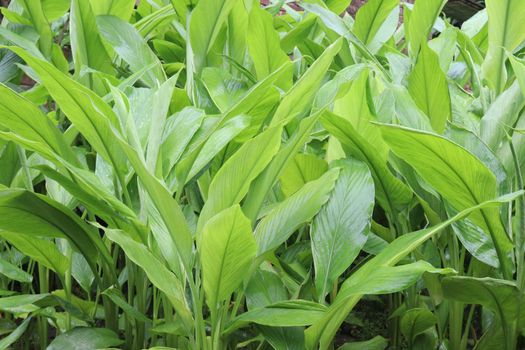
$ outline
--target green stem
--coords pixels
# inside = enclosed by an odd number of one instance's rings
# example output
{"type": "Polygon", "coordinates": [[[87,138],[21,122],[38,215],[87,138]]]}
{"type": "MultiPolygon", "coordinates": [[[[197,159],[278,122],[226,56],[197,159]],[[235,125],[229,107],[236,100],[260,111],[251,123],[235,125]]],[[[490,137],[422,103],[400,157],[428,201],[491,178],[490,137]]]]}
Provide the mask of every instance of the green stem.
{"type": "MultiPolygon", "coordinates": [[[[516,348],[519,331],[521,327],[521,313],[523,298],[525,291],[525,263],[524,259],[525,245],[525,194],[516,198],[516,214],[517,226],[515,232],[514,231],[516,246],[515,254],[517,269],[517,279],[516,283],[519,291],[519,298],[517,308],[517,317],[514,328],[512,328],[512,334],[510,337],[510,349],[516,348]]],[[[524,184],[518,157],[513,144],[512,139],[510,139],[509,144],[515,167],[518,190],[522,190],[524,188],[524,184]]]]}
{"type": "MultiPolygon", "coordinates": [[[[38,331],[40,344],[40,348],[43,350],[47,348],[48,332],[48,326],[46,317],[40,316],[38,319],[38,331]]],[[[45,267],[40,264],[38,264],[39,285],[39,289],[40,293],[49,293],[49,270],[45,267]]]]}

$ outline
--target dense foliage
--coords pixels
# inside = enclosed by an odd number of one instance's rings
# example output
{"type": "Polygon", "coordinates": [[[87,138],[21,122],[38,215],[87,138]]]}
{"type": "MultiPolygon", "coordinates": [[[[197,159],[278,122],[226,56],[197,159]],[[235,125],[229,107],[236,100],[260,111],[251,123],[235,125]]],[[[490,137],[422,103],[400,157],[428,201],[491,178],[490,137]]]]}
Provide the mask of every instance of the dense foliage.
{"type": "Polygon", "coordinates": [[[269,1],[237,0],[13,0],[3,9],[0,30],[0,325],[0,348],[83,349],[107,348],[246,349],[516,349],[525,330],[525,209],[522,174],[525,166],[525,36],[523,0],[486,0],[486,7],[457,28],[441,13],[447,0],[418,0],[414,5],[396,0],[370,0],[352,17],[344,12],[350,0],[269,1]]]}

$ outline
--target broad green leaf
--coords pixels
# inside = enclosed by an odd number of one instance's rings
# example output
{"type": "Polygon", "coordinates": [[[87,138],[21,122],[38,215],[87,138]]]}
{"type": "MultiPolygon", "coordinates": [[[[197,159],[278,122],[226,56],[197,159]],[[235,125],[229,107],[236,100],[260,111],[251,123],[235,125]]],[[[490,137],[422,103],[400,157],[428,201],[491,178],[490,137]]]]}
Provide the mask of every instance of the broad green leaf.
{"type": "Polygon", "coordinates": [[[117,146],[118,144],[113,141],[114,133],[111,126],[116,127],[119,123],[116,116],[110,106],[103,102],[101,98],[92,91],[73,80],[47,62],[33,57],[26,53],[25,51],[15,47],[9,48],[23,58],[35,71],[39,76],[45,86],[61,108],[90,144],[104,159],[112,164],[117,174],[121,174],[128,170],[127,168],[124,156],[117,146]]]}
{"type": "Polygon", "coordinates": [[[327,201],[339,174],[339,169],[332,169],[316,180],[309,182],[294,194],[276,205],[258,224],[255,231],[255,235],[258,245],[258,250],[257,255],[260,256],[269,251],[274,249],[287,240],[294,231],[302,224],[312,219],[313,217],[327,201]]]}
{"type": "Polygon", "coordinates": [[[42,6],[45,16],[49,22],[52,22],[63,16],[69,8],[70,4],[70,0],[42,0],[42,6]]]}
{"type": "Polygon", "coordinates": [[[518,82],[514,82],[510,87],[499,95],[492,103],[481,119],[480,126],[480,137],[493,151],[497,151],[502,142],[506,142],[508,128],[514,126],[520,115],[521,110],[525,105],[525,97],[522,93],[518,82]]]}
{"type": "MultiPolygon", "coordinates": [[[[234,65],[241,64],[245,64],[247,44],[247,33],[250,28],[249,25],[249,14],[248,9],[244,2],[240,2],[236,1],[228,17],[228,55],[234,65]]],[[[277,37],[277,42],[279,45],[279,37],[277,37]]],[[[240,67],[241,72],[244,67],[240,67]]]]}
{"type": "Polygon", "coordinates": [[[32,25],[39,34],[38,45],[43,55],[47,58],[51,58],[52,50],[53,38],[53,34],[50,27],[49,23],[44,13],[43,9],[43,5],[41,1],[20,0],[19,4],[23,7],[26,17],[30,20],[32,25]]]}
{"type": "Polygon", "coordinates": [[[138,321],[145,322],[151,322],[151,320],[131,305],[127,303],[122,294],[118,289],[113,286],[109,288],[102,292],[102,295],[108,296],[113,302],[123,310],[126,315],[138,321]]]}
{"type": "Polygon", "coordinates": [[[309,108],[331,64],[333,59],[341,49],[343,40],[338,38],[334,43],[327,47],[323,53],[310,67],[284,96],[275,113],[270,124],[272,125],[286,124],[302,114],[309,108]]]}
{"type": "Polygon", "coordinates": [[[212,217],[221,211],[241,201],[249,190],[250,183],[261,173],[271,160],[277,151],[280,145],[281,135],[281,126],[268,129],[256,137],[244,143],[236,153],[227,160],[214,177],[210,185],[208,193],[208,198],[200,214],[197,231],[200,232],[205,223],[212,217]]]}
{"type": "Polygon", "coordinates": [[[189,178],[193,178],[199,172],[231,141],[243,131],[249,124],[249,119],[245,116],[240,116],[231,119],[226,122],[223,127],[212,134],[208,139],[200,151],[196,159],[188,176],[189,178]]]}
{"type": "MultiPolygon", "coordinates": [[[[513,200],[523,192],[520,191],[491,200],[487,201],[475,206],[462,211],[453,217],[441,223],[430,228],[402,235],[391,243],[376,256],[367,262],[347,280],[343,284],[342,289],[321,320],[318,321],[305,331],[306,341],[306,347],[308,350],[317,348],[318,347],[323,350],[327,349],[340,326],[347,316],[363,295],[361,294],[353,294],[353,291],[358,290],[360,285],[369,279],[371,274],[381,269],[379,276],[383,275],[388,283],[392,282],[389,278],[388,273],[380,267],[392,267],[426,241],[440,231],[455,222],[464,218],[480,209],[490,207],[494,207],[513,200]],[[354,286],[354,288],[348,288],[348,286],[354,286]]],[[[431,266],[423,266],[418,267],[424,269],[431,266]]],[[[376,285],[377,290],[382,287],[376,285]]],[[[383,287],[388,289],[388,284],[383,287]]],[[[403,269],[397,271],[403,272],[403,269]]]]}
{"type": "Polygon", "coordinates": [[[333,12],[338,15],[342,14],[350,5],[352,1],[350,0],[326,0],[325,2],[327,7],[333,12]]]}
{"type": "Polygon", "coordinates": [[[323,160],[312,154],[297,154],[290,162],[283,172],[280,178],[281,190],[286,196],[290,196],[298,190],[308,182],[315,180],[324,174],[328,168],[328,164],[323,160]]]}
{"type": "Polygon", "coordinates": [[[373,271],[363,268],[367,273],[366,278],[363,271],[360,270],[357,276],[352,276],[345,281],[340,290],[341,298],[348,297],[352,295],[379,294],[387,294],[401,291],[414,284],[421,276],[424,272],[446,274],[453,273],[454,270],[447,268],[443,269],[435,268],[430,264],[423,260],[417,262],[396,266],[383,265],[385,266],[377,266],[373,271]]]}
{"type": "MultiPolygon", "coordinates": [[[[462,147],[443,137],[426,132],[394,126],[382,126],[383,135],[393,152],[412,166],[420,176],[436,190],[457,210],[463,210],[489,200],[497,196],[497,185],[495,176],[481,161],[462,147]]],[[[495,246],[503,273],[509,275],[511,271],[507,254],[512,249],[512,245],[506,233],[497,209],[493,208],[488,208],[472,214],[471,220],[491,236],[495,246]]]]}
{"type": "Polygon", "coordinates": [[[445,73],[441,70],[439,62],[438,55],[424,42],[421,46],[416,63],[408,78],[408,89],[416,104],[428,117],[433,128],[437,133],[442,134],[445,129],[447,121],[451,119],[451,103],[447,80],[445,73]]]}
{"type": "Polygon", "coordinates": [[[388,147],[384,142],[380,131],[377,125],[370,123],[377,120],[374,109],[374,103],[372,97],[372,93],[370,90],[369,79],[370,71],[367,69],[363,69],[351,86],[347,93],[334,101],[333,112],[338,115],[350,121],[355,129],[370,145],[374,147],[376,152],[385,160],[388,154],[388,147]]]}
{"type": "Polygon", "coordinates": [[[0,298],[0,310],[11,313],[20,314],[32,312],[40,309],[40,306],[37,306],[36,303],[50,296],[49,294],[24,294],[6,297],[0,298]]]}
{"type": "Polygon", "coordinates": [[[104,328],[96,328],[78,327],[59,335],[51,342],[47,348],[47,350],[86,350],[115,347],[124,343],[112,330],[104,328]]]}
{"type": "Polygon", "coordinates": [[[108,229],[105,232],[109,239],[118,244],[124,251],[129,259],[142,268],[153,285],[154,285],[160,290],[165,293],[171,303],[176,310],[188,329],[191,327],[192,319],[191,313],[186,302],[183,284],[173,273],[168,270],[162,262],[158,260],[150,250],[144,245],[135,241],[127,236],[123,231],[108,229]]]}
{"type": "Polygon", "coordinates": [[[93,11],[96,16],[105,15],[110,15],[118,17],[126,21],[129,19],[133,11],[136,1],[132,0],[114,0],[110,1],[104,0],[92,0],[90,1],[93,11]]]}
{"type": "Polygon", "coordinates": [[[384,350],[388,345],[388,340],[381,336],[377,336],[367,341],[354,342],[346,343],[336,350],[384,350]]]}
{"type": "Polygon", "coordinates": [[[202,264],[203,280],[203,287],[206,294],[206,302],[213,311],[217,304],[227,300],[243,281],[250,268],[256,253],[256,245],[251,228],[251,222],[244,216],[238,204],[220,212],[209,220],[204,226],[200,243],[200,255],[202,264]]]}
{"type": "Polygon", "coordinates": [[[443,291],[446,298],[469,304],[479,304],[495,313],[502,324],[507,326],[515,322],[518,315],[517,310],[517,306],[520,302],[519,291],[514,282],[486,277],[484,278],[478,278],[467,276],[455,276],[443,279],[443,291]]]}
{"type": "Polygon", "coordinates": [[[519,59],[512,55],[509,55],[509,59],[513,69],[516,76],[516,80],[517,80],[520,86],[523,95],[525,96],[525,61],[521,59],[519,59]]]}
{"type": "Polygon", "coordinates": [[[57,273],[62,282],[64,277],[64,276],[69,267],[69,263],[68,258],[61,254],[56,245],[53,241],[48,240],[24,234],[16,233],[5,231],[0,231],[0,236],[9,242],[24,254],[46,267],[57,273]]]}
{"type": "MultiPolygon", "coordinates": [[[[248,49],[253,62],[257,78],[261,80],[282,66],[285,62],[289,61],[289,57],[282,50],[279,43],[279,35],[273,26],[273,19],[270,13],[255,5],[250,12],[249,19],[248,30],[246,34],[246,40],[248,49]]],[[[283,76],[277,85],[285,88],[289,86],[291,82],[291,69],[288,74],[283,76]]]]}
{"type": "Polygon", "coordinates": [[[321,115],[324,111],[319,111],[314,114],[302,120],[296,132],[271,161],[268,166],[257,178],[253,183],[243,205],[243,210],[248,217],[254,222],[260,209],[263,205],[267,195],[288,164],[291,162],[296,154],[307,141],[310,136],[310,132],[321,115]]]}
{"type": "Polygon", "coordinates": [[[420,130],[433,131],[429,117],[419,108],[407,89],[403,86],[399,85],[389,85],[389,92],[391,92],[395,108],[396,116],[400,125],[420,130]]]}
{"type": "MultiPolygon", "coordinates": [[[[0,258],[0,274],[5,276],[12,280],[18,281],[24,283],[28,283],[32,282],[32,275],[28,273],[4,259],[0,258]]],[[[3,232],[0,232],[1,237],[3,232]]]]}
{"type": "Polygon", "coordinates": [[[103,266],[108,279],[115,278],[115,273],[113,269],[113,260],[96,230],[84,222],[66,207],[45,196],[22,190],[11,189],[0,191],[0,230],[28,236],[33,235],[38,236],[67,238],[79,252],[83,254],[95,275],[98,275],[97,266],[98,256],[102,257],[103,266]]]}
{"type": "Polygon", "coordinates": [[[437,317],[433,314],[430,310],[422,308],[415,308],[407,311],[402,317],[400,323],[400,329],[403,334],[411,345],[415,338],[415,337],[430,328],[434,326],[438,321],[437,317]]]}
{"type": "Polygon", "coordinates": [[[152,100],[151,113],[149,117],[150,121],[149,130],[147,141],[147,148],[145,157],[146,165],[151,171],[154,174],[159,177],[162,175],[162,170],[159,156],[164,128],[171,101],[172,101],[175,85],[178,79],[179,72],[171,77],[157,88],[152,96],[152,100]]]}
{"type": "Polygon", "coordinates": [[[371,52],[376,53],[381,47],[394,33],[397,27],[399,19],[399,0],[371,0],[361,7],[357,13],[354,25],[352,29],[356,36],[369,48],[371,52]]]}
{"type": "Polygon", "coordinates": [[[185,269],[188,269],[192,252],[192,248],[193,242],[188,224],[180,206],[161,181],[149,172],[141,155],[127,143],[119,138],[117,140],[137,175],[141,184],[147,193],[151,201],[161,218],[171,237],[172,241],[177,248],[177,252],[185,269]]]}
{"type": "Polygon", "coordinates": [[[187,147],[192,150],[188,152],[188,156],[183,159],[178,167],[176,176],[179,183],[185,184],[189,179],[188,174],[199,153],[208,137],[220,127],[224,125],[230,119],[240,115],[252,115],[252,112],[261,106],[265,106],[266,99],[260,96],[267,96],[270,91],[275,92],[274,83],[292,62],[287,62],[277,70],[261,81],[256,84],[237,102],[226,112],[221,116],[219,120],[202,135],[195,143],[191,142],[187,147]]]}
{"type": "MultiPolygon", "coordinates": [[[[494,243],[491,237],[487,235],[485,231],[476,225],[469,219],[465,219],[454,224],[452,226],[454,232],[461,242],[464,247],[477,259],[486,264],[497,268],[499,264],[497,253],[494,246],[494,243]]],[[[454,211],[450,210],[448,211],[454,213],[454,211]]]]}
{"type": "Polygon", "coordinates": [[[80,75],[81,67],[86,66],[104,73],[112,73],[111,59],[108,54],[104,46],[98,30],[94,14],[89,1],[74,0],[71,2],[70,27],[70,38],[72,54],[75,67],[75,73],[80,75]]]}
{"type": "MultiPolygon", "coordinates": [[[[318,16],[323,22],[326,27],[340,36],[345,38],[356,47],[364,58],[375,64],[378,69],[388,76],[388,73],[374,55],[360,39],[351,31],[348,23],[337,15],[321,5],[317,4],[302,3],[302,7],[318,16]]],[[[353,59],[351,57],[349,62],[353,63],[353,59]]],[[[328,34],[334,34],[329,32],[328,34]]]]}
{"type": "Polygon", "coordinates": [[[7,349],[21,337],[23,336],[23,335],[26,331],[32,319],[32,317],[28,317],[12,332],[7,336],[1,339],[0,342],[0,348],[3,349],[7,349]]]}
{"type": "Polygon", "coordinates": [[[372,145],[369,144],[366,139],[359,135],[349,121],[334,114],[326,114],[321,120],[325,128],[340,141],[346,154],[351,156],[366,163],[369,167],[373,177],[375,185],[376,196],[379,203],[387,212],[394,213],[406,206],[411,199],[412,195],[409,189],[397,178],[391,173],[387,166],[386,160],[379,155],[372,145]]]}
{"type": "Polygon", "coordinates": [[[349,267],[366,242],[374,203],[374,186],[372,177],[368,168],[364,163],[350,159],[340,163],[341,169],[338,179],[328,201],[313,221],[311,232],[312,253],[315,267],[315,282],[319,300],[324,300],[326,294],[330,292],[337,278],[349,267]]]}
{"type": "MultiPolygon", "coordinates": [[[[18,46],[24,49],[30,53],[34,56],[41,59],[46,59],[39,50],[37,46],[30,40],[4,27],[0,27],[0,34],[4,39],[8,41],[13,45],[18,46]]],[[[4,60],[7,56],[4,56],[4,60]]]]}
{"type": "Polygon", "coordinates": [[[249,282],[245,290],[246,300],[247,306],[249,310],[264,307],[268,305],[283,301],[288,299],[288,294],[282,281],[278,274],[269,270],[259,268],[251,277],[249,282]]]}
{"type": "Polygon", "coordinates": [[[225,328],[224,333],[228,333],[234,330],[248,325],[252,323],[276,327],[289,327],[310,325],[320,318],[326,310],[326,306],[309,301],[299,299],[280,302],[260,308],[256,308],[242,314],[231,321],[225,328]]]}
{"type": "Polygon", "coordinates": [[[443,72],[448,72],[454,59],[456,52],[458,43],[457,40],[458,32],[455,28],[451,27],[447,27],[438,37],[428,42],[428,46],[435,52],[437,53],[439,61],[440,66],[443,72]]]}
{"type": "Polygon", "coordinates": [[[0,116],[2,119],[2,128],[6,128],[14,133],[18,136],[26,139],[34,145],[30,150],[38,152],[49,159],[53,158],[57,155],[73,164],[78,164],[77,159],[64,137],[48,117],[44,115],[38,107],[32,103],[4,85],[0,84],[0,93],[3,97],[0,101],[0,116]]]}
{"type": "Polygon", "coordinates": [[[407,34],[409,43],[410,53],[414,58],[417,55],[423,42],[427,41],[434,25],[446,2],[446,0],[429,0],[425,1],[421,1],[415,4],[413,11],[410,15],[410,17],[407,34]]]}
{"type": "Polygon", "coordinates": [[[483,74],[489,86],[498,94],[502,92],[507,80],[507,75],[505,66],[506,56],[505,51],[512,52],[525,40],[525,31],[522,30],[522,21],[525,16],[525,7],[522,1],[518,0],[487,0],[486,2],[488,17],[488,40],[489,44],[487,54],[483,63],[482,68],[483,74]]]}
{"type": "Polygon", "coordinates": [[[166,175],[170,172],[182,155],[185,149],[200,126],[205,115],[203,111],[191,107],[187,107],[173,116],[167,119],[164,129],[164,133],[163,142],[161,146],[161,157],[163,164],[164,175],[166,175]]]}
{"type": "Polygon", "coordinates": [[[199,73],[207,64],[207,57],[215,42],[223,26],[227,20],[229,13],[235,4],[235,0],[214,1],[216,0],[200,0],[192,12],[188,32],[191,45],[191,50],[194,56],[196,73],[199,73]]]}
{"type": "Polygon", "coordinates": [[[153,52],[142,37],[132,25],[114,16],[98,16],[96,20],[99,29],[102,36],[111,46],[117,53],[129,66],[132,72],[137,72],[145,66],[153,66],[141,79],[150,87],[155,87],[166,80],[166,76],[162,68],[161,63],[158,58],[153,52]]]}
{"type": "Polygon", "coordinates": [[[228,72],[222,69],[213,67],[208,67],[203,70],[201,78],[212,100],[221,112],[226,112],[240,97],[246,93],[247,87],[246,82],[235,78],[228,72]]]}

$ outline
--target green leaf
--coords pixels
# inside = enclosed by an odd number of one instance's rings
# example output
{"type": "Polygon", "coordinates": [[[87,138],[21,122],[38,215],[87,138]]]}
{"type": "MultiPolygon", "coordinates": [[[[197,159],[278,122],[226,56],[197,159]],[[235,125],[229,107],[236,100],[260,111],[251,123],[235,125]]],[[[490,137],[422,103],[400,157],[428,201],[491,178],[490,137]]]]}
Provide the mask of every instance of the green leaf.
{"type": "Polygon", "coordinates": [[[388,345],[388,341],[380,335],[366,341],[346,343],[336,350],[384,350],[388,345]]]}
{"type": "Polygon", "coordinates": [[[282,123],[285,125],[306,111],[310,107],[321,84],[334,58],[340,50],[343,43],[343,39],[339,39],[327,47],[323,53],[310,67],[284,96],[276,111],[271,121],[271,125],[278,125],[282,123]]]}
{"type": "Polygon", "coordinates": [[[324,300],[326,294],[330,292],[337,278],[349,267],[366,242],[370,225],[374,201],[374,188],[372,176],[366,164],[351,159],[341,163],[341,172],[328,201],[313,221],[311,235],[312,252],[315,269],[315,282],[319,300],[324,300]]]}
{"type": "Polygon", "coordinates": [[[188,224],[186,220],[179,204],[161,181],[149,172],[141,155],[126,142],[118,138],[117,140],[137,175],[150,200],[159,214],[162,221],[171,237],[172,241],[177,248],[177,252],[185,269],[188,269],[192,252],[193,239],[192,239],[188,224]]]}
{"type": "Polygon", "coordinates": [[[429,0],[425,1],[422,1],[415,3],[413,11],[410,15],[410,17],[407,34],[409,43],[410,54],[415,57],[418,53],[423,42],[427,41],[435,22],[447,1],[445,0],[429,0]]]}
{"type": "Polygon", "coordinates": [[[327,113],[321,120],[325,128],[340,141],[346,154],[351,156],[366,163],[369,167],[374,180],[377,200],[382,207],[389,213],[395,213],[404,207],[411,199],[412,195],[410,189],[391,173],[387,166],[387,160],[381,157],[375,149],[366,139],[359,135],[349,121],[333,114],[327,113]]]}
{"type": "MultiPolygon", "coordinates": [[[[28,283],[32,282],[32,275],[26,272],[20,268],[1,258],[0,259],[0,274],[5,276],[12,280],[18,281],[24,283],[28,283]]],[[[1,237],[3,232],[0,232],[1,237]]]]}
{"type": "Polygon", "coordinates": [[[387,294],[401,291],[407,288],[418,280],[424,272],[446,274],[453,273],[454,270],[447,268],[443,269],[435,268],[426,261],[421,260],[416,262],[397,266],[377,266],[372,272],[372,269],[368,270],[364,268],[368,274],[364,277],[364,272],[359,271],[359,275],[351,277],[345,281],[340,290],[341,298],[353,295],[378,294],[387,294]]]}
{"type": "Polygon", "coordinates": [[[443,72],[440,67],[438,56],[426,43],[421,44],[421,49],[418,56],[416,64],[408,78],[408,89],[416,104],[428,117],[433,128],[437,133],[442,134],[445,129],[447,121],[451,119],[451,104],[450,97],[446,75],[443,72]]]}
{"type": "Polygon", "coordinates": [[[319,116],[325,111],[321,110],[308,117],[303,119],[299,125],[298,130],[294,133],[290,139],[275,156],[264,171],[256,178],[251,187],[243,204],[243,210],[247,216],[254,222],[269,192],[288,164],[293,160],[295,155],[304,145],[310,137],[310,132],[319,119],[319,116]]]}
{"type": "Polygon", "coordinates": [[[53,159],[57,155],[73,164],[78,164],[77,159],[64,137],[48,117],[44,115],[38,107],[23,97],[4,85],[0,84],[0,93],[3,97],[0,100],[0,115],[2,119],[2,127],[16,133],[17,137],[23,138],[30,141],[23,146],[31,145],[31,150],[39,153],[49,159],[53,159]]]}
{"type": "Polygon", "coordinates": [[[484,278],[478,278],[467,276],[455,276],[445,278],[441,281],[445,298],[469,304],[479,304],[495,313],[502,322],[513,323],[517,316],[517,305],[519,302],[519,291],[514,282],[486,277],[484,278]]]}
{"type": "Polygon", "coordinates": [[[106,229],[105,231],[108,238],[118,244],[124,251],[129,259],[142,268],[153,285],[154,285],[165,294],[176,310],[188,329],[191,328],[192,318],[189,308],[186,302],[183,284],[173,273],[166,268],[164,264],[160,261],[155,256],[146,246],[131,239],[123,232],[119,230],[106,229]]]}
{"type": "Polygon", "coordinates": [[[284,170],[280,178],[281,190],[286,196],[290,196],[298,190],[308,182],[315,180],[324,174],[328,168],[328,164],[323,160],[312,154],[297,154],[284,170]]]}
{"type": "Polygon", "coordinates": [[[98,276],[97,264],[98,256],[102,257],[103,267],[109,279],[116,278],[113,268],[113,260],[98,233],[94,228],[86,224],[66,207],[45,196],[24,190],[11,189],[0,191],[0,229],[9,232],[20,235],[67,238],[79,252],[83,254],[95,275],[98,276]]]}
{"type": "MultiPolygon", "coordinates": [[[[248,30],[246,34],[246,41],[250,56],[252,59],[257,78],[261,80],[276,70],[290,59],[281,48],[279,41],[279,35],[273,26],[273,20],[272,15],[258,6],[254,6],[250,12],[249,19],[248,30]]],[[[292,70],[289,70],[288,74],[282,77],[277,85],[283,87],[290,86],[292,70]]]]}
{"type": "Polygon", "coordinates": [[[25,12],[25,17],[29,18],[32,25],[39,34],[38,45],[43,55],[47,58],[51,58],[51,54],[53,41],[53,34],[50,27],[49,23],[44,13],[43,9],[43,5],[41,1],[20,0],[20,4],[25,12]]]}
{"type": "Polygon", "coordinates": [[[244,327],[252,323],[269,326],[278,327],[284,327],[303,326],[310,325],[320,318],[326,310],[326,306],[309,301],[299,299],[280,302],[263,307],[254,309],[244,313],[232,320],[225,328],[224,333],[229,333],[239,328],[244,327]]]}
{"type": "Polygon", "coordinates": [[[200,0],[192,12],[189,27],[189,39],[195,62],[195,70],[198,74],[207,64],[207,57],[215,42],[221,30],[227,19],[229,13],[235,4],[234,0],[217,1],[213,0],[200,0]]]}
{"type": "Polygon", "coordinates": [[[197,174],[225,147],[249,125],[249,118],[245,116],[241,116],[230,119],[226,122],[222,128],[214,132],[208,139],[200,151],[188,175],[189,178],[193,178],[197,174]]]}
{"type": "Polygon", "coordinates": [[[371,122],[377,121],[374,109],[374,103],[372,98],[372,94],[369,81],[370,71],[367,69],[363,69],[352,84],[348,92],[334,101],[333,112],[338,115],[350,121],[355,129],[375,150],[382,158],[386,160],[388,153],[388,147],[384,142],[380,131],[377,126],[371,122]]]}
{"type": "Polygon", "coordinates": [[[352,29],[356,36],[369,48],[371,52],[376,53],[381,47],[394,33],[397,27],[399,19],[399,0],[371,0],[364,4],[357,13],[354,25],[352,29]]]}
{"type": "Polygon", "coordinates": [[[411,345],[416,336],[424,332],[428,329],[432,327],[437,323],[438,319],[432,312],[427,309],[421,308],[415,308],[407,311],[402,317],[400,323],[400,329],[403,334],[411,345]]]}
{"type": "Polygon", "coordinates": [[[92,147],[107,161],[112,164],[117,174],[127,172],[127,167],[124,156],[113,140],[115,134],[111,127],[117,127],[119,123],[117,118],[110,106],[103,102],[102,99],[91,90],[76,82],[47,62],[33,57],[23,50],[16,47],[10,47],[10,49],[23,58],[36,72],[44,85],[64,112],[82,134],[89,142],[92,147]]]}
{"type": "Polygon", "coordinates": [[[62,282],[65,274],[69,267],[69,263],[68,258],[63,255],[58,249],[55,243],[49,240],[38,238],[33,236],[5,231],[0,231],[0,236],[9,242],[24,254],[46,267],[57,273],[62,282]]]}
{"type": "Polygon", "coordinates": [[[197,109],[192,107],[187,107],[173,116],[167,119],[164,129],[164,135],[163,142],[161,146],[161,157],[163,164],[164,175],[171,171],[182,155],[187,146],[199,128],[205,115],[203,111],[197,109]]]}
{"type": "Polygon", "coordinates": [[[70,0],[42,0],[42,6],[45,16],[49,22],[53,22],[61,17],[66,13],[69,8],[70,4],[70,0]]]}
{"type": "MultiPolygon", "coordinates": [[[[420,176],[436,190],[458,211],[470,208],[497,196],[497,183],[494,174],[477,158],[462,147],[443,137],[426,132],[394,126],[384,126],[382,128],[384,138],[391,147],[393,152],[412,166],[420,176]]],[[[512,244],[507,235],[497,208],[486,208],[472,214],[470,219],[490,235],[494,243],[502,270],[505,275],[510,275],[511,271],[509,259],[507,255],[512,249],[512,244]]]]}
{"type": "Polygon", "coordinates": [[[36,303],[48,297],[50,294],[26,294],[22,295],[18,295],[0,298],[0,310],[11,313],[18,314],[22,314],[32,312],[40,309],[40,306],[37,306],[36,303]]]}
{"type": "Polygon", "coordinates": [[[104,46],[98,30],[95,17],[89,1],[74,0],[71,2],[70,23],[70,38],[72,54],[75,68],[76,75],[80,74],[82,66],[86,66],[104,73],[112,73],[111,59],[108,54],[104,46]]]}
{"type": "Polygon", "coordinates": [[[104,328],[96,328],[78,327],[59,335],[51,342],[47,348],[47,350],[89,350],[103,348],[115,347],[124,343],[112,330],[104,328]]]}
{"type": "Polygon", "coordinates": [[[225,209],[239,203],[247,193],[251,182],[263,171],[277,151],[280,145],[281,133],[281,126],[268,129],[254,138],[244,143],[238,151],[226,161],[214,177],[210,185],[208,193],[208,198],[202,210],[199,218],[197,232],[199,232],[207,221],[213,216],[225,209]]]}
{"type": "MultiPolygon", "coordinates": [[[[307,349],[315,349],[319,344],[319,348],[323,350],[327,349],[340,326],[347,316],[363,295],[361,294],[353,294],[354,291],[358,290],[360,285],[369,279],[370,275],[380,270],[379,277],[384,276],[387,283],[384,287],[388,288],[388,283],[393,282],[389,277],[389,271],[397,271],[395,270],[383,270],[382,267],[392,267],[426,241],[444,228],[448,227],[453,223],[466,217],[470,214],[477,211],[482,208],[493,207],[506,202],[511,201],[524,192],[520,191],[491,200],[487,201],[475,206],[462,211],[450,219],[430,228],[405,234],[396,239],[385,248],[376,256],[367,262],[348,279],[344,282],[342,289],[335,300],[321,319],[305,331],[307,349]],[[348,287],[353,285],[353,289],[348,287]]],[[[417,269],[423,269],[432,267],[424,264],[417,269]]],[[[376,285],[375,289],[380,289],[381,285],[376,285]]],[[[398,272],[404,273],[403,269],[398,272]]]]}
{"type": "Polygon", "coordinates": [[[256,253],[256,245],[251,228],[251,223],[243,214],[239,205],[234,205],[212,217],[204,226],[200,243],[200,254],[202,263],[203,281],[203,287],[206,294],[206,302],[213,311],[218,304],[228,299],[233,292],[239,287],[249,270],[256,253]]]}
{"type": "Polygon", "coordinates": [[[152,66],[141,79],[150,87],[155,87],[166,80],[166,76],[162,68],[161,62],[147,44],[144,39],[132,25],[114,16],[98,16],[96,19],[98,27],[102,36],[125,62],[128,63],[132,72],[137,72],[146,66],[152,66]]]}
{"type": "MultiPolygon", "coordinates": [[[[515,125],[518,120],[522,109],[525,105],[525,97],[520,90],[519,82],[514,82],[511,86],[499,95],[492,103],[483,116],[479,125],[481,138],[493,151],[497,151],[502,142],[506,142],[507,138],[508,128],[515,125]]],[[[508,162],[505,166],[508,167],[508,162]]]]}
{"type": "Polygon", "coordinates": [[[227,111],[246,92],[247,86],[245,82],[239,79],[234,78],[230,73],[221,69],[213,67],[207,67],[203,70],[201,78],[213,102],[221,112],[227,111]]]}
{"type": "Polygon", "coordinates": [[[90,1],[93,11],[96,16],[105,15],[110,15],[118,17],[126,21],[129,19],[133,11],[136,1],[134,0],[114,0],[110,1],[104,0],[92,0],[90,1]]]}
{"type": "Polygon", "coordinates": [[[283,301],[288,299],[288,294],[282,281],[278,274],[269,270],[259,268],[252,276],[245,290],[246,302],[249,310],[264,307],[268,305],[283,301]]]}
{"type": "Polygon", "coordinates": [[[102,292],[102,294],[107,296],[118,306],[124,311],[126,315],[138,321],[145,322],[150,322],[152,321],[148,318],[125,300],[121,292],[113,286],[102,292]]]}
{"type": "Polygon", "coordinates": [[[7,349],[21,337],[23,336],[23,335],[26,331],[32,318],[33,317],[28,317],[12,332],[7,336],[1,339],[0,342],[0,349],[7,349]]]}
{"type": "Polygon", "coordinates": [[[276,248],[288,239],[293,232],[302,224],[312,219],[313,217],[327,201],[339,174],[339,169],[332,169],[316,180],[309,182],[294,194],[276,205],[259,223],[255,231],[255,235],[258,245],[258,250],[257,255],[260,256],[267,252],[276,248]]]}
{"type": "Polygon", "coordinates": [[[525,39],[525,31],[521,30],[522,26],[522,21],[525,16],[525,7],[522,1],[518,0],[487,0],[486,2],[488,17],[488,40],[489,44],[487,54],[482,66],[483,75],[490,87],[498,94],[502,92],[507,80],[507,75],[505,66],[506,56],[506,51],[513,52],[525,39]]]}

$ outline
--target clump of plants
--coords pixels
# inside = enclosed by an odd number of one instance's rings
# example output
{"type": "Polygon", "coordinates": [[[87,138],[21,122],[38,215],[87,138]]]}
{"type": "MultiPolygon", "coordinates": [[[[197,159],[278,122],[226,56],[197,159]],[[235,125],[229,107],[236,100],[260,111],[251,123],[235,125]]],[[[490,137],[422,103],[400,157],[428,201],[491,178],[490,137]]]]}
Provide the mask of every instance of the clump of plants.
{"type": "Polygon", "coordinates": [[[414,5],[396,0],[370,0],[352,17],[345,12],[350,0],[269,1],[235,0],[89,0],[15,0],[1,8],[0,53],[0,348],[30,349],[366,349],[517,349],[525,330],[525,219],[523,174],[525,159],[525,28],[525,3],[519,0],[486,0],[486,7],[457,28],[442,13],[446,0],[417,0],[414,5]]]}

